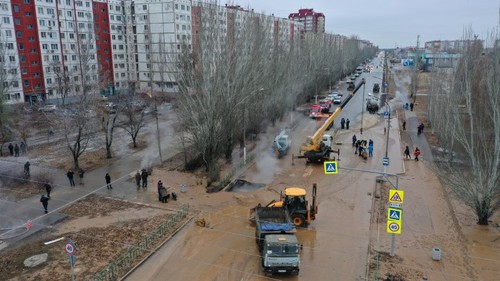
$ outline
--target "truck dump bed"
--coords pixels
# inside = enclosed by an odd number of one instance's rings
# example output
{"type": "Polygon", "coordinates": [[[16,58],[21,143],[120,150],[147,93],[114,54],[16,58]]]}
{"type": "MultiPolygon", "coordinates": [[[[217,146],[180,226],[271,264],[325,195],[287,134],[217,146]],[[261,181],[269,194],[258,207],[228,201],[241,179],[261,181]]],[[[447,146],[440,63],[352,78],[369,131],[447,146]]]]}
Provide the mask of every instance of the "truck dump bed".
{"type": "Polygon", "coordinates": [[[255,212],[255,218],[257,227],[263,232],[295,232],[296,230],[286,209],[282,208],[272,207],[256,207],[255,212]]]}

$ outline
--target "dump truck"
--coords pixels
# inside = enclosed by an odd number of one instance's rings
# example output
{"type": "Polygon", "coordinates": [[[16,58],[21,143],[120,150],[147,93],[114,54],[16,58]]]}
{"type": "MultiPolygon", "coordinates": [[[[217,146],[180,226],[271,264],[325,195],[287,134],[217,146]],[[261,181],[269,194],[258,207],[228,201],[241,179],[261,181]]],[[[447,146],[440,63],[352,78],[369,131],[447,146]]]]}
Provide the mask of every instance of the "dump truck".
{"type": "Polygon", "coordinates": [[[270,276],[274,274],[289,274],[298,275],[300,262],[300,246],[296,234],[296,228],[292,222],[287,210],[285,208],[265,207],[256,206],[255,211],[255,237],[259,250],[261,258],[261,264],[266,275],[270,276]]]}

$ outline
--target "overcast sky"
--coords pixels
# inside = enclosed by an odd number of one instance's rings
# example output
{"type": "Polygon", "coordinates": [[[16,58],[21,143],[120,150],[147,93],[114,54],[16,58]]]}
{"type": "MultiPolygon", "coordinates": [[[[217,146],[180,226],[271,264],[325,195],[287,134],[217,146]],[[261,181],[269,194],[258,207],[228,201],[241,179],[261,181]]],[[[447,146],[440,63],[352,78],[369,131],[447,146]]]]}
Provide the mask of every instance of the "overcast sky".
{"type": "MultiPolygon", "coordinates": [[[[500,0],[359,0],[235,0],[226,3],[252,8],[257,12],[263,12],[280,17],[287,17],[291,13],[296,12],[302,8],[313,8],[315,12],[320,12],[325,15],[326,27],[326,32],[348,36],[355,35],[370,41],[381,48],[416,46],[417,35],[420,35],[420,47],[425,41],[440,40],[448,40],[461,39],[465,27],[471,27],[475,34],[484,40],[488,31],[499,25],[499,16],[500,0]]],[[[222,5],[227,2],[220,1],[222,5]]]]}

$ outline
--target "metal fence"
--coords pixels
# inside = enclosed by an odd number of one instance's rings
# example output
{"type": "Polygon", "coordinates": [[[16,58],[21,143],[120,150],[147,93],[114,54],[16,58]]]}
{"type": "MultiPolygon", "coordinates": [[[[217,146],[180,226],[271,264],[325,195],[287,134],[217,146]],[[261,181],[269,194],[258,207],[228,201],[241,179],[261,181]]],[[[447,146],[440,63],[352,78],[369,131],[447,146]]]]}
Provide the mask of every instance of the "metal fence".
{"type": "Polygon", "coordinates": [[[187,216],[189,209],[189,204],[184,204],[179,211],[170,217],[149,233],[140,241],[128,249],[127,251],[105,267],[99,272],[94,275],[89,281],[112,281],[117,280],[121,273],[128,269],[137,258],[141,257],[144,253],[148,251],[164,236],[166,232],[187,216]]]}

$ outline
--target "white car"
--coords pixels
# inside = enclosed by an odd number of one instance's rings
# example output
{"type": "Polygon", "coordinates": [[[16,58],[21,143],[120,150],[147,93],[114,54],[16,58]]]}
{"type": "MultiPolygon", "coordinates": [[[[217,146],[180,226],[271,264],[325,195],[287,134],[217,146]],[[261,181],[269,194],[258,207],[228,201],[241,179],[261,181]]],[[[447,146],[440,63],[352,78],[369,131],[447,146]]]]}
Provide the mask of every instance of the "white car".
{"type": "Polygon", "coordinates": [[[54,112],[57,108],[57,106],[53,104],[48,104],[44,106],[39,108],[38,111],[45,112],[54,112]]]}
{"type": "Polygon", "coordinates": [[[336,104],[340,104],[341,102],[341,97],[337,95],[337,97],[336,95],[333,99],[333,103],[336,104]]]}

